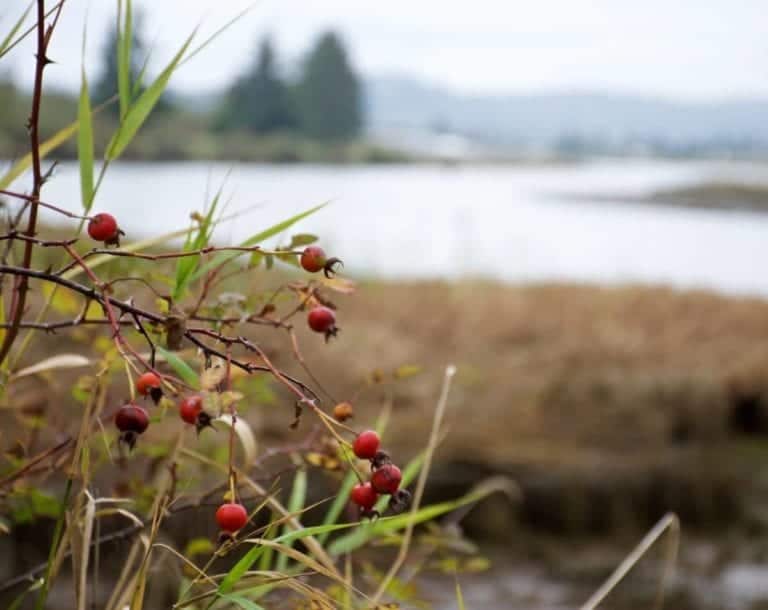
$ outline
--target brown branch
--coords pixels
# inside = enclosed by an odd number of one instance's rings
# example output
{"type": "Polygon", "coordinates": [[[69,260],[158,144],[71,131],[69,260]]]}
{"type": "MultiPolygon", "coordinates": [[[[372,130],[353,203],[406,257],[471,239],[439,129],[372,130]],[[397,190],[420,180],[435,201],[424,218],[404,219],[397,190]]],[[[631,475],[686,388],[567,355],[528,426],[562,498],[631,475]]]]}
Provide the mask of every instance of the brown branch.
{"type": "MultiPolygon", "coordinates": [[[[80,215],[70,212],[52,204],[39,200],[36,201],[38,205],[52,210],[63,215],[73,219],[87,220],[89,217],[80,215]]],[[[30,202],[35,200],[31,195],[3,189],[0,189],[0,194],[2,194],[24,200],[30,202]]]]}

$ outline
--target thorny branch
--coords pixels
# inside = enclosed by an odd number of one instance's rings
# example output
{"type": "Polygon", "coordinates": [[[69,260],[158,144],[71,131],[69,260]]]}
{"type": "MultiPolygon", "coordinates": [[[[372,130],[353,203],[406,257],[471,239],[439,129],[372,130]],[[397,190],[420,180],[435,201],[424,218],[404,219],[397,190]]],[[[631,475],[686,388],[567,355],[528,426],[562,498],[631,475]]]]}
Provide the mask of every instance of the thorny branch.
{"type": "MultiPolygon", "coordinates": [[[[37,33],[35,71],[31,112],[28,123],[32,161],[33,184],[29,200],[29,215],[25,235],[30,238],[35,238],[40,194],[44,180],[41,164],[39,123],[42,97],[43,73],[46,66],[52,62],[46,54],[51,35],[65,2],[60,3],[54,17],[53,23],[46,30],[45,23],[46,13],[44,0],[37,0],[37,33]]],[[[0,365],[5,361],[18,333],[25,306],[28,289],[28,277],[23,275],[14,278],[14,286],[10,312],[11,325],[6,332],[0,347],[0,365]]],[[[28,270],[31,266],[34,243],[25,240],[22,267],[28,270]]]]}

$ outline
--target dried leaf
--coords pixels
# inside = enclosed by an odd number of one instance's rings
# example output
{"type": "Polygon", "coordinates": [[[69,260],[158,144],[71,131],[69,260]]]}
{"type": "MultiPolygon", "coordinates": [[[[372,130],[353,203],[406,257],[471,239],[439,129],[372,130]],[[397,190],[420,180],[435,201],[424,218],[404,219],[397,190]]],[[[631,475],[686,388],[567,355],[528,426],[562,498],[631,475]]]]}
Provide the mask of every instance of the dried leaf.
{"type": "Polygon", "coordinates": [[[91,363],[90,359],[78,354],[62,354],[42,360],[36,364],[18,371],[13,377],[19,378],[50,370],[64,368],[75,368],[87,366],[91,363]]]}
{"type": "Polygon", "coordinates": [[[243,448],[245,457],[245,464],[249,465],[255,460],[257,452],[257,447],[254,435],[250,426],[241,416],[235,419],[232,415],[227,413],[220,416],[215,421],[224,423],[234,428],[243,448]]]}
{"type": "Polygon", "coordinates": [[[349,279],[337,277],[331,278],[326,278],[324,277],[319,279],[323,285],[328,288],[342,294],[353,294],[356,290],[357,287],[355,282],[349,279]]]}

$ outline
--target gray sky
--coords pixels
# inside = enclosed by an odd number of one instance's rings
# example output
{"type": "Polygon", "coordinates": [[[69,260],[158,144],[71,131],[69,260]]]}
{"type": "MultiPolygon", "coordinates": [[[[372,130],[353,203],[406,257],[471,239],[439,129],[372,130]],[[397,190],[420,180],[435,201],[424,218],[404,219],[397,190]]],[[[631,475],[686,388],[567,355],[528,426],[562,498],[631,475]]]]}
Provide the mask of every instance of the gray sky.
{"type": "MultiPolygon", "coordinates": [[[[260,0],[254,10],[174,77],[173,87],[186,91],[207,91],[227,84],[250,59],[259,36],[271,31],[286,64],[296,60],[320,30],[331,27],[340,31],[350,46],[356,67],[365,75],[406,75],[467,92],[488,93],[552,90],[607,90],[681,99],[714,99],[768,96],[768,0],[471,0],[388,0],[382,3],[363,0],[260,0]]],[[[203,21],[200,39],[252,2],[248,0],[134,0],[145,11],[148,38],[155,43],[155,67],[166,61],[199,20],[203,21]]],[[[81,34],[86,12],[90,29],[87,68],[92,79],[98,72],[98,58],[106,23],[113,18],[116,3],[112,0],[69,0],[50,54],[59,64],[47,73],[48,82],[75,89],[79,78],[81,34]]],[[[18,83],[28,82],[31,46],[24,46],[0,61],[0,75],[10,69],[18,83]]],[[[0,0],[0,39],[26,5],[28,0],[0,0]]]]}

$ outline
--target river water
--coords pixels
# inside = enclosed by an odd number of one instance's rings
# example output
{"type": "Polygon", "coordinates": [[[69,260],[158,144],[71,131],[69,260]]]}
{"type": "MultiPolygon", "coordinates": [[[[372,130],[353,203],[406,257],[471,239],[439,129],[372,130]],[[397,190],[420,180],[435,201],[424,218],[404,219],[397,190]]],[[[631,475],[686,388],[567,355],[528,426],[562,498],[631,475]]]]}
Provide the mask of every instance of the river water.
{"type": "MultiPolygon", "coordinates": [[[[318,233],[333,254],[343,258],[352,274],[389,278],[443,278],[484,277],[508,281],[577,281],[611,283],[661,283],[683,288],[707,288],[729,293],[768,296],[768,274],[758,272],[757,266],[768,258],[768,216],[749,212],[694,209],[629,202],[658,190],[709,182],[768,183],[768,165],[736,162],[679,162],[616,160],[563,165],[477,166],[287,166],[211,163],[118,163],[109,169],[94,210],[114,212],[131,237],[181,229],[191,211],[200,210],[223,182],[229,213],[247,209],[251,212],[218,228],[218,242],[235,242],[323,201],[331,205],[299,224],[294,231],[318,233]]],[[[65,162],[45,189],[45,199],[76,211],[79,206],[78,165],[65,162]]],[[[47,212],[45,219],[55,220],[55,215],[47,212]]]]}

